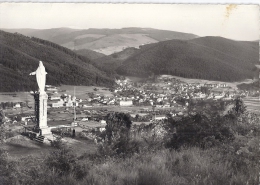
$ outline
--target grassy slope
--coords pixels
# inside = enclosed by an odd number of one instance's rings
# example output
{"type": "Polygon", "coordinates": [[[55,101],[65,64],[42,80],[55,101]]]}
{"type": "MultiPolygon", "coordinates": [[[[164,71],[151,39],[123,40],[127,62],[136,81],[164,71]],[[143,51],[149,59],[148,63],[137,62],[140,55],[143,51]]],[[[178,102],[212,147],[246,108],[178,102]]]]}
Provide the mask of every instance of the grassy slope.
{"type": "Polygon", "coordinates": [[[1,67],[0,80],[0,91],[32,90],[37,88],[35,84],[35,78],[28,75],[31,72],[35,71],[38,66],[39,60],[42,60],[48,73],[46,83],[56,85],[60,84],[81,85],[96,85],[97,79],[99,85],[108,85],[113,83],[111,79],[107,77],[105,73],[94,67],[89,59],[79,56],[67,49],[52,43],[37,39],[31,39],[22,35],[8,33],[1,31],[0,34],[0,40],[1,50],[0,54],[2,69],[1,67]]]}
{"type": "Polygon", "coordinates": [[[98,58],[104,57],[105,55],[101,53],[96,52],[91,50],[86,49],[83,49],[79,50],[75,50],[74,52],[78,54],[79,55],[85,56],[86,57],[92,60],[94,60],[98,58]]]}

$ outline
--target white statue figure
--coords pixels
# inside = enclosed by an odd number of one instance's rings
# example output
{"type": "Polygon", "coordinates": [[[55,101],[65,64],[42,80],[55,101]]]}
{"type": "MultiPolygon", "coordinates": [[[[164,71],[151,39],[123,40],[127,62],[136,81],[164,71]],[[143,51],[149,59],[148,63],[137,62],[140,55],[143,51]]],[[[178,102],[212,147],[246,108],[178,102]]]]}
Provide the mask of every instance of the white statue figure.
{"type": "Polygon", "coordinates": [[[41,60],[39,63],[39,66],[35,72],[30,73],[30,75],[36,75],[36,78],[39,89],[39,92],[46,92],[44,91],[45,87],[46,77],[47,72],[45,71],[45,67],[43,65],[41,60]]]}

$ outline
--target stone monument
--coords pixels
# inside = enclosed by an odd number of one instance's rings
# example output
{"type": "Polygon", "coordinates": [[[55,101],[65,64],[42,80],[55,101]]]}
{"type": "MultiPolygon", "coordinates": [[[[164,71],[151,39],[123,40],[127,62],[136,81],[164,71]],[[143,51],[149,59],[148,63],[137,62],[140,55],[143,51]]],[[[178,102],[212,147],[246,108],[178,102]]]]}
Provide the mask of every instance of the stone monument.
{"type": "Polygon", "coordinates": [[[36,78],[39,89],[38,92],[36,92],[34,97],[35,101],[35,115],[37,126],[40,131],[40,135],[47,135],[52,134],[49,127],[47,125],[47,102],[48,96],[45,91],[46,74],[45,68],[43,65],[41,61],[39,62],[39,66],[35,72],[30,73],[30,75],[36,75],[36,78]]]}

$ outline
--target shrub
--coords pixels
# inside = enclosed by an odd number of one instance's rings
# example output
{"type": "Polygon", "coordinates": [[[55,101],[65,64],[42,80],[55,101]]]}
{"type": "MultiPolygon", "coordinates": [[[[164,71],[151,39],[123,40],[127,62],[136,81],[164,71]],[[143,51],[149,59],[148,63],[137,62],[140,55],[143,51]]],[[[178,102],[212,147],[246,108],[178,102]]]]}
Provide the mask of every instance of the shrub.
{"type": "Polygon", "coordinates": [[[163,170],[156,169],[155,167],[147,166],[142,166],[138,171],[137,183],[135,184],[142,185],[165,185],[169,184],[169,185],[174,183],[173,178],[172,180],[171,175],[168,170],[165,169],[163,170]]]}
{"type": "Polygon", "coordinates": [[[226,125],[228,125],[223,117],[217,116],[213,116],[209,119],[208,117],[200,113],[199,113],[185,117],[178,121],[169,121],[168,119],[169,130],[167,138],[171,138],[166,141],[166,148],[173,148],[177,149],[183,146],[198,146],[204,148],[215,146],[221,143],[229,142],[234,139],[234,134],[232,130],[226,125]],[[174,129],[177,132],[173,132],[174,129]]]}
{"type": "Polygon", "coordinates": [[[85,165],[80,164],[78,160],[74,154],[73,155],[72,150],[66,147],[64,147],[52,152],[47,158],[45,162],[45,163],[49,169],[50,170],[56,173],[60,176],[64,176],[71,174],[73,174],[76,179],[81,179],[85,176],[87,175],[87,166],[85,165]]]}
{"type": "Polygon", "coordinates": [[[63,148],[64,147],[64,143],[62,141],[62,137],[60,136],[57,137],[56,136],[54,140],[51,140],[51,146],[56,148],[59,149],[63,148]]]}
{"type": "Polygon", "coordinates": [[[0,184],[16,184],[16,183],[18,180],[17,166],[15,162],[10,160],[8,154],[5,150],[0,149],[0,184]]]}

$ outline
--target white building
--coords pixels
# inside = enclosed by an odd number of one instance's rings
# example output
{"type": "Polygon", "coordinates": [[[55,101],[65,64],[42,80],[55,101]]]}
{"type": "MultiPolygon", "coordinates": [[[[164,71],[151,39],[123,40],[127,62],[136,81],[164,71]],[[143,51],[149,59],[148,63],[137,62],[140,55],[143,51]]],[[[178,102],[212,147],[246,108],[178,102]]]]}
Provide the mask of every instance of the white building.
{"type": "Polygon", "coordinates": [[[162,120],[168,118],[164,115],[156,115],[152,117],[154,118],[152,119],[157,120],[162,120]]]}
{"type": "Polygon", "coordinates": [[[52,100],[60,100],[60,96],[50,96],[49,99],[52,100]]]}
{"type": "Polygon", "coordinates": [[[214,99],[220,99],[224,97],[224,95],[216,95],[215,94],[214,99]]]}
{"type": "Polygon", "coordinates": [[[106,125],[106,121],[105,120],[101,120],[100,122],[102,125],[106,125]]]}
{"type": "Polygon", "coordinates": [[[65,103],[65,106],[68,107],[73,107],[73,102],[70,101],[70,102],[65,103]]]}
{"type": "Polygon", "coordinates": [[[131,100],[123,101],[122,99],[119,104],[121,106],[132,106],[133,105],[133,101],[131,100]]]}
{"type": "Polygon", "coordinates": [[[16,103],[13,108],[21,108],[21,107],[20,103],[16,103]]]}
{"type": "Polygon", "coordinates": [[[64,106],[64,102],[61,100],[57,102],[51,104],[51,106],[56,108],[63,107],[64,106]]]}
{"type": "Polygon", "coordinates": [[[100,126],[102,127],[97,127],[97,129],[101,132],[105,131],[106,130],[105,126],[100,126]]]}
{"type": "Polygon", "coordinates": [[[49,88],[45,89],[48,91],[57,91],[57,89],[55,88],[51,87],[49,88]]]}

